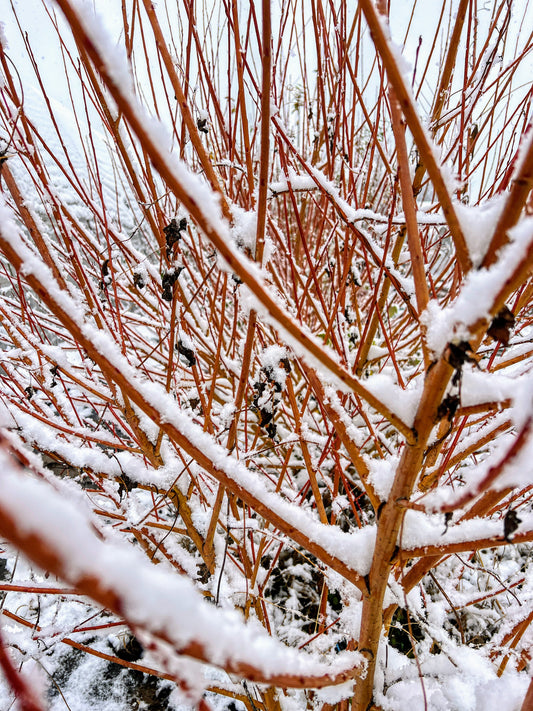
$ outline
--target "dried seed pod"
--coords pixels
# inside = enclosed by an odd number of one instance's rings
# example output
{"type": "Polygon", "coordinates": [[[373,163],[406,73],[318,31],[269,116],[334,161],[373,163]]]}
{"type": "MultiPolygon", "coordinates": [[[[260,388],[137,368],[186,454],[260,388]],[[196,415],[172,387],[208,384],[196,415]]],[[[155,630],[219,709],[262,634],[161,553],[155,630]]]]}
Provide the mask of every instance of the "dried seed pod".
{"type": "Polygon", "coordinates": [[[144,279],[142,275],[138,273],[134,273],[133,276],[133,280],[135,287],[139,289],[143,289],[145,287],[145,283],[144,279]]]}
{"type": "Polygon", "coordinates": [[[276,436],[277,432],[277,426],[275,423],[271,422],[265,428],[268,435],[272,440],[274,440],[276,436]]]}
{"type": "Polygon", "coordinates": [[[448,343],[445,353],[445,358],[452,367],[457,370],[461,370],[463,365],[467,362],[476,365],[478,365],[476,356],[469,342],[463,340],[458,343],[454,343],[452,342],[448,343]]]}
{"type": "Polygon", "coordinates": [[[493,340],[500,341],[504,346],[508,346],[511,335],[511,332],[515,325],[515,317],[508,307],[504,306],[493,319],[487,333],[493,340]]]}
{"type": "Polygon", "coordinates": [[[193,350],[184,344],[182,340],[178,339],[176,346],[179,354],[184,358],[186,362],[188,367],[193,367],[196,363],[196,357],[193,350]]]}
{"type": "Polygon", "coordinates": [[[119,486],[118,493],[121,500],[123,495],[123,494],[130,493],[135,487],[137,489],[138,483],[133,480],[127,475],[123,472],[117,479],[119,486]]]}
{"type": "Polygon", "coordinates": [[[165,236],[167,247],[169,249],[176,243],[178,242],[181,237],[180,230],[177,221],[173,218],[168,225],[163,228],[165,236]]]}
{"type": "Polygon", "coordinates": [[[165,300],[171,302],[173,297],[173,288],[182,270],[182,266],[178,268],[174,268],[162,274],[161,281],[163,290],[162,297],[165,300]]]}
{"type": "Polygon", "coordinates": [[[437,413],[437,420],[440,420],[444,418],[451,422],[453,419],[460,403],[460,399],[459,395],[447,395],[441,403],[438,408],[437,413]]]}
{"type": "Polygon", "coordinates": [[[272,411],[265,407],[258,410],[258,414],[259,422],[260,426],[267,428],[270,424],[272,420],[274,415],[272,411]]]}
{"type": "Polygon", "coordinates": [[[200,132],[207,134],[209,133],[209,129],[207,125],[207,118],[200,118],[198,119],[197,120],[197,127],[200,132]]]}

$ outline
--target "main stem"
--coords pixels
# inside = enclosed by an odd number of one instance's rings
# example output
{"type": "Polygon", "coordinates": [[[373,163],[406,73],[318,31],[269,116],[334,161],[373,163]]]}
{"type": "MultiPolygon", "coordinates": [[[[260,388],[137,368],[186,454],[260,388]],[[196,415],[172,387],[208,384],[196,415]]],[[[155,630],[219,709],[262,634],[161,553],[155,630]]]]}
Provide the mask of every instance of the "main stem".
{"type": "Polygon", "coordinates": [[[442,358],[427,373],[424,391],[418,409],[414,424],[416,439],[414,444],[406,443],[390,494],[379,517],[375,549],[368,581],[368,592],[364,595],[361,627],[359,641],[359,650],[367,659],[367,672],[364,678],[357,680],[352,705],[352,711],[366,711],[372,702],[374,677],[383,622],[383,602],[399,534],[405,511],[400,502],[410,497],[421,468],[427,443],[437,418],[437,410],[454,369],[442,358]]]}

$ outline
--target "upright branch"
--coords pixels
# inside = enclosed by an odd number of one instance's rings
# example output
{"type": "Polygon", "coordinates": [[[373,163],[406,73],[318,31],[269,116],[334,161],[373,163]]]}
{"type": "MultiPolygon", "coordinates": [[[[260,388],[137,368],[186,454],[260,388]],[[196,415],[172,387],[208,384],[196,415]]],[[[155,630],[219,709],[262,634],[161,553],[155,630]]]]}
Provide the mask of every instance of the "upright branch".
{"type": "Polygon", "coordinates": [[[307,708],[336,711],[439,706],[457,709],[457,689],[467,685],[481,710],[489,694],[518,700],[526,692],[530,662],[533,498],[529,467],[533,444],[531,273],[533,268],[531,91],[526,70],[533,45],[526,10],[504,0],[481,9],[467,0],[442,0],[428,13],[424,3],[232,2],[123,2],[104,19],[81,0],[6,5],[0,41],[0,501],[2,632],[0,664],[20,706],[40,708],[25,680],[33,677],[29,650],[46,649],[46,669],[56,683],[45,693],[97,709],[104,695],[126,708],[152,704],[256,709],[307,708]],[[93,675],[97,663],[100,677],[80,689],[77,679],[93,675]]]}

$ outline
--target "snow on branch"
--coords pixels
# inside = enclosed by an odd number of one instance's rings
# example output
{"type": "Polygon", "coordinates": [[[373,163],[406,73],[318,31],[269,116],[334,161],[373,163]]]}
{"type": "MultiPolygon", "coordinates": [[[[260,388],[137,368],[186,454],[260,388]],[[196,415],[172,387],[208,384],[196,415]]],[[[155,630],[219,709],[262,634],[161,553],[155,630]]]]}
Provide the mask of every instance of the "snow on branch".
{"type": "Polygon", "coordinates": [[[162,708],[173,708],[179,686],[202,711],[213,694],[250,709],[311,708],[334,711],[419,707],[486,711],[495,697],[500,711],[516,711],[528,680],[531,593],[533,380],[532,373],[533,155],[528,77],[529,39],[515,31],[528,12],[504,2],[470,20],[470,0],[442,0],[436,13],[377,0],[348,3],[177,3],[172,0],[113,3],[102,0],[7,3],[0,44],[0,421],[5,404],[5,455],[0,444],[0,532],[6,541],[0,564],[5,649],[17,666],[30,665],[37,643],[45,645],[50,674],[68,677],[61,690],[71,707],[96,708],[92,692],[78,702],[77,682],[119,659],[123,667],[107,686],[98,675],[99,700],[120,689],[116,710],[135,706],[141,684],[152,684],[162,708]],[[39,567],[60,576],[63,585],[44,579],[39,567]],[[82,662],[70,673],[71,643],[82,662]]]}
{"type": "Polygon", "coordinates": [[[526,218],[511,230],[512,241],[502,249],[498,259],[491,267],[479,269],[468,274],[458,296],[451,305],[442,309],[434,299],[421,317],[427,328],[426,335],[427,345],[435,355],[440,355],[449,342],[469,341],[480,324],[487,323],[498,312],[514,281],[516,273],[527,273],[533,262],[533,218],[526,218]]]}
{"type": "Polygon", "coordinates": [[[85,320],[83,312],[66,292],[60,289],[46,265],[22,243],[18,236],[18,231],[5,206],[0,205],[0,246],[10,261],[91,357],[109,377],[127,392],[130,399],[198,463],[202,467],[297,542],[305,545],[321,559],[359,587],[364,588],[363,576],[368,573],[375,530],[369,527],[346,534],[336,528],[321,524],[307,511],[283,499],[276,493],[271,491],[245,466],[233,458],[202,429],[181,412],[175,401],[161,384],[142,379],[120,351],[114,339],[85,320]]]}
{"type": "Polygon", "coordinates": [[[3,450],[0,454],[1,471],[0,534],[11,541],[39,566],[57,575],[79,591],[123,618],[132,629],[139,628],[170,644],[177,652],[221,667],[231,673],[242,674],[253,680],[294,687],[320,687],[344,682],[363,668],[361,656],[356,653],[345,653],[327,662],[286,647],[257,627],[245,624],[236,612],[216,608],[206,602],[190,581],[151,563],[137,550],[128,545],[100,538],[77,507],[43,483],[17,470],[3,450]]]}
{"type": "Polygon", "coordinates": [[[403,529],[399,538],[400,555],[405,554],[410,556],[419,557],[450,554],[454,552],[463,552],[506,545],[511,542],[518,543],[532,542],[533,538],[533,516],[529,515],[519,520],[520,524],[510,536],[506,530],[504,519],[498,520],[489,520],[481,518],[475,518],[446,525],[443,514],[428,514],[413,510],[408,510],[405,517],[403,529]]]}
{"type": "Polygon", "coordinates": [[[383,61],[389,81],[394,89],[409,128],[412,133],[423,161],[433,184],[449,226],[461,268],[466,272],[471,268],[471,262],[463,232],[448,188],[444,178],[445,172],[436,157],[438,153],[421,121],[409,84],[402,69],[403,65],[401,54],[391,40],[388,19],[377,12],[373,0],[361,0],[360,5],[370,29],[375,46],[383,61]]]}
{"type": "Polygon", "coordinates": [[[221,213],[217,196],[198,176],[190,172],[186,167],[171,151],[171,142],[162,124],[148,117],[132,91],[128,68],[122,55],[116,51],[94,13],[84,3],[74,3],[69,0],[57,0],[77,39],[83,46],[99,70],[102,77],[120,110],[131,126],[162,177],[217,250],[229,269],[241,279],[271,318],[282,334],[315,364],[320,364],[337,383],[354,391],[382,414],[409,439],[410,429],[365,388],[363,384],[326,351],[318,340],[282,306],[266,284],[261,270],[232,244],[228,226],[221,213]]]}

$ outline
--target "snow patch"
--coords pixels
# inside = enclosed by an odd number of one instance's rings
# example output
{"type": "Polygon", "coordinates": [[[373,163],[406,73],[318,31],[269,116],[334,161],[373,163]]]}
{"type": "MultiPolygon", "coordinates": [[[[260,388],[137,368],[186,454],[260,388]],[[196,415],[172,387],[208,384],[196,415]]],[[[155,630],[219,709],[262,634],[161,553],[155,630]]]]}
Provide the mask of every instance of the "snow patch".
{"type": "Polygon", "coordinates": [[[464,235],[473,267],[476,268],[482,263],[494,233],[495,226],[505,205],[505,195],[500,195],[477,206],[468,206],[457,201],[453,204],[464,235]]]}
{"type": "Polygon", "coordinates": [[[364,383],[365,387],[380,401],[390,410],[400,418],[404,423],[410,427],[414,424],[414,421],[422,390],[418,388],[403,389],[388,375],[381,373],[369,377],[364,383]]]}
{"type": "Polygon", "coordinates": [[[533,243],[533,218],[525,218],[509,232],[511,240],[501,251],[498,261],[488,269],[472,270],[466,278],[460,294],[450,306],[442,308],[436,300],[431,300],[421,316],[421,321],[427,328],[426,341],[430,350],[438,357],[443,351],[448,343],[471,339],[470,328],[480,320],[489,320],[496,296],[505,285],[510,276],[522,263],[533,243]]]}

